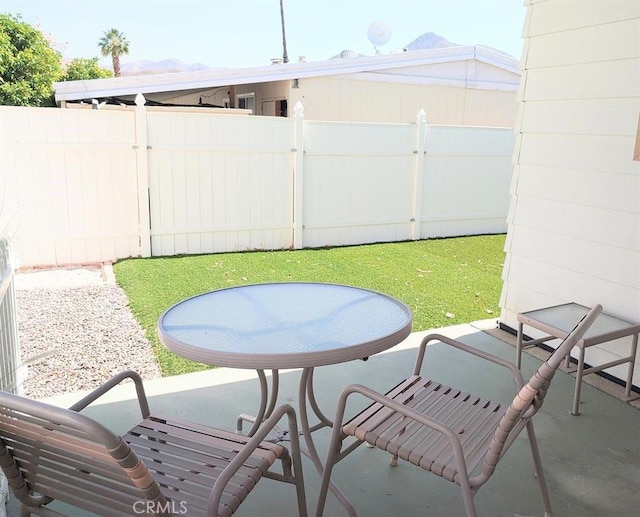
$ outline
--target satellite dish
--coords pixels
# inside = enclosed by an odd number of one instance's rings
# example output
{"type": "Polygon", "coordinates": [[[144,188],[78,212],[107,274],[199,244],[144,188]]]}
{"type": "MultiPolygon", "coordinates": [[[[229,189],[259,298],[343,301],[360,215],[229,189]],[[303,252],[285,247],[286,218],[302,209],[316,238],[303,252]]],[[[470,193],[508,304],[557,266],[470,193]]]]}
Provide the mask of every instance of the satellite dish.
{"type": "Polygon", "coordinates": [[[383,45],[387,43],[391,37],[392,32],[390,26],[386,22],[382,21],[376,21],[371,23],[369,27],[367,32],[368,38],[373,45],[376,51],[376,55],[380,53],[377,47],[383,45]]]}

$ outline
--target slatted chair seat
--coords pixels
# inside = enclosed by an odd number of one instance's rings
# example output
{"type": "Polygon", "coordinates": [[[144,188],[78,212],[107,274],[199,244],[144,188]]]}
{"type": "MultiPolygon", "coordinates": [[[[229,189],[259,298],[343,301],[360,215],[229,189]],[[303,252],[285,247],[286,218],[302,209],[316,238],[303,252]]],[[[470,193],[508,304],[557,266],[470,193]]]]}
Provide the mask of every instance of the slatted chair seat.
{"type": "Polygon", "coordinates": [[[476,517],[474,498],[477,492],[492,476],[499,463],[522,430],[527,429],[536,475],[547,517],[551,516],[551,504],[544,477],[532,420],[541,407],[552,379],[560,364],[602,311],[602,307],[597,305],[578,324],[525,385],[520,370],[512,363],[448,337],[436,334],[428,335],[422,340],[412,375],[384,395],[362,385],[351,385],[344,389],[339,398],[316,510],[316,517],[322,517],[333,467],[364,442],[392,454],[391,465],[395,467],[399,458],[460,486],[467,517],[476,517]],[[422,376],[421,371],[428,343],[438,341],[484,360],[504,367],[510,371],[516,384],[517,392],[509,405],[503,405],[440,383],[422,376]],[[369,399],[370,405],[346,423],[344,419],[347,402],[353,395],[369,399]],[[343,445],[348,438],[352,442],[343,445]]]}
{"type": "MultiPolygon", "coordinates": [[[[124,435],[124,439],[150,471],[167,499],[183,503],[189,508],[188,516],[206,515],[208,500],[212,487],[220,473],[249,441],[248,437],[214,428],[149,416],[124,435]]],[[[289,452],[285,446],[263,441],[251,454],[226,485],[221,499],[222,504],[219,516],[226,517],[232,515],[263,476],[268,475],[269,470],[277,460],[289,461],[289,452]]]]}
{"type": "MultiPolygon", "coordinates": [[[[428,417],[436,419],[454,431],[460,439],[468,470],[473,470],[482,460],[498,425],[506,410],[500,404],[418,376],[412,376],[386,394],[389,398],[428,417]]],[[[411,463],[453,482],[459,483],[459,473],[454,452],[446,436],[432,428],[424,426],[405,417],[380,403],[375,403],[343,426],[344,434],[356,437],[411,463]]]]}
{"type": "Polygon", "coordinates": [[[299,516],[306,516],[306,503],[295,413],[289,405],[279,407],[251,438],[212,427],[151,416],[140,376],[128,370],[116,376],[70,408],[63,408],[0,391],[0,464],[17,499],[23,504],[23,515],[63,516],[47,505],[55,500],[107,517],[139,515],[180,515],[216,517],[230,517],[263,477],[295,485],[299,516]],[[122,437],[78,412],[126,378],[134,380],[143,419],[122,437]],[[291,451],[285,446],[264,440],[285,415],[291,439],[291,451]]]}

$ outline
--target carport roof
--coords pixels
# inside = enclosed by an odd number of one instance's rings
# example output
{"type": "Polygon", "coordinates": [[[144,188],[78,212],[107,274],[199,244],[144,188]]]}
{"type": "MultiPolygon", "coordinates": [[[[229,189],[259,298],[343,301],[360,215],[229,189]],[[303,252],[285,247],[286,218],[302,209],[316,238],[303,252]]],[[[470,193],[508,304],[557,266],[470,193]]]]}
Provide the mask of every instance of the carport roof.
{"type": "MultiPolygon", "coordinates": [[[[432,64],[474,60],[488,64],[520,76],[519,62],[508,54],[484,46],[455,46],[451,47],[371,56],[348,58],[341,58],[312,62],[301,62],[242,68],[221,68],[187,72],[130,76],[114,78],[60,82],[54,83],[55,98],[57,102],[110,97],[134,96],[139,93],[144,94],[201,90],[223,86],[262,83],[325,76],[345,76],[370,73],[378,75],[379,81],[387,70],[402,68],[419,67],[432,64]]],[[[412,77],[391,75],[385,77],[390,81],[406,80],[419,83],[423,80],[426,85],[430,81],[423,75],[418,74],[412,77]]],[[[517,89],[517,81],[512,85],[504,84],[506,89],[517,89]]]]}

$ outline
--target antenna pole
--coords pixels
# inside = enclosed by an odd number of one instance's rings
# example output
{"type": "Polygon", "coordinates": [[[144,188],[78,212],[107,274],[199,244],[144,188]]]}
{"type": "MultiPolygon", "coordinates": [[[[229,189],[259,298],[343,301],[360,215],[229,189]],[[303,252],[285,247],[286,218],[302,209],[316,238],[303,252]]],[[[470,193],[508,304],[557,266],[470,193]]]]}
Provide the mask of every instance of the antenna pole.
{"type": "Polygon", "coordinates": [[[288,58],[285,29],[285,24],[284,11],[283,0],[280,0],[280,5],[281,23],[282,31],[283,53],[283,62],[287,64],[289,60],[288,58]]]}

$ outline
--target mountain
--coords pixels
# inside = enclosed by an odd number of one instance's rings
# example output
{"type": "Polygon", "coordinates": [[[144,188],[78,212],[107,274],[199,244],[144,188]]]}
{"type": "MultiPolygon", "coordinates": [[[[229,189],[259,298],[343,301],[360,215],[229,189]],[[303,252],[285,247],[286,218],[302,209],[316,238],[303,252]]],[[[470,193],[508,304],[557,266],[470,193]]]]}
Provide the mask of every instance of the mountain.
{"type": "MultiPolygon", "coordinates": [[[[403,48],[404,51],[411,51],[428,49],[443,48],[457,46],[461,46],[459,44],[451,42],[445,38],[438,35],[438,34],[431,32],[427,32],[418,37],[403,48]]],[[[504,51],[491,47],[477,44],[477,45],[502,54],[512,59],[516,59],[512,55],[504,51]]]]}
{"type": "Polygon", "coordinates": [[[418,37],[403,48],[404,51],[409,51],[429,49],[450,47],[459,45],[451,42],[435,33],[431,32],[427,32],[418,37]]]}
{"type": "Polygon", "coordinates": [[[212,68],[201,63],[189,64],[177,59],[167,59],[160,61],[154,61],[146,60],[130,62],[125,62],[121,63],[121,76],[127,76],[168,73],[206,70],[212,68]]]}
{"type": "Polygon", "coordinates": [[[431,48],[460,47],[460,45],[451,42],[447,39],[440,36],[434,32],[426,32],[421,36],[419,36],[403,48],[404,52],[411,50],[423,50],[431,48]]]}

